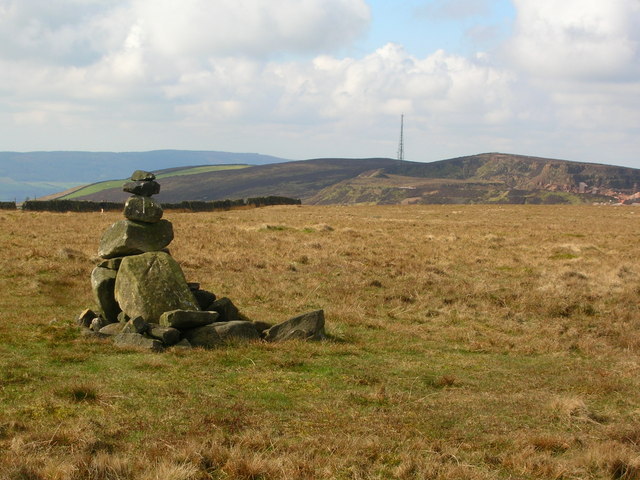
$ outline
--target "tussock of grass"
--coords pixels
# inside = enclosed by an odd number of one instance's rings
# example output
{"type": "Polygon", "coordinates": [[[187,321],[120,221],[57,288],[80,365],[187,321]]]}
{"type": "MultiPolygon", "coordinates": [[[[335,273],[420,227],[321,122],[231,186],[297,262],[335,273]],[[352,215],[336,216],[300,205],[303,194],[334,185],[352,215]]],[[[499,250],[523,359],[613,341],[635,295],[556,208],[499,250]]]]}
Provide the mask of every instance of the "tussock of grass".
{"type": "Polygon", "coordinates": [[[171,213],[176,235],[170,249],[190,280],[234,301],[248,318],[273,324],[307,310],[324,307],[331,340],[322,343],[252,344],[233,343],[218,350],[169,351],[161,355],[114,349],[109,342],[80,337],[73,318],[93,302],[89,281],[100,233],[121,215],[0,212],[0,290],[0,478],[61,480],[166,479],[432,478],[437,479],[553,478],[580,479],[637,478],[639,456],[640,321],[637,226],[631,210],[594,207],[475,206],[283,207],[197,214],[171,213]]]}
{"type": "Polygon", "coordinates": [[[67,387],[60,392],[61,395],[67,397],[71,400],[75,402],[92,402],[98,400],[98,395],[96,387],[94,385],[82,384],[78,384],[67,387]]]}

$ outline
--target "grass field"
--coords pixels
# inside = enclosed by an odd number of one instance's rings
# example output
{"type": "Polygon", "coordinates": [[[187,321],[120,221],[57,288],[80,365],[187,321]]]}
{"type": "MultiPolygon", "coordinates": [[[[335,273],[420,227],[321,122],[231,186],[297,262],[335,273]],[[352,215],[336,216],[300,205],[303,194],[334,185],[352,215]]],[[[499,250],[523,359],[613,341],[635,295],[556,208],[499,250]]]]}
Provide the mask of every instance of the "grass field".
{"type": "Polygon", "coordinates": [[[101,233],[122,215],[0,212],[0,478],[10,480],[388,479],[640,479],[640,272],[639,211],[633,207],[562,206],[448,206],[330,207],[278,207],[199,214],[169,213],[177,237],[169,247],[190,281],[234,301],[250,319],[276,322],[309,310],[324,308],[330,340],[322,343],[234,344],[218,349],[156,354],[114,349],[110,343],[81,337],[75,324],[77,314],[92,303],[89,278],[101,233]]]}

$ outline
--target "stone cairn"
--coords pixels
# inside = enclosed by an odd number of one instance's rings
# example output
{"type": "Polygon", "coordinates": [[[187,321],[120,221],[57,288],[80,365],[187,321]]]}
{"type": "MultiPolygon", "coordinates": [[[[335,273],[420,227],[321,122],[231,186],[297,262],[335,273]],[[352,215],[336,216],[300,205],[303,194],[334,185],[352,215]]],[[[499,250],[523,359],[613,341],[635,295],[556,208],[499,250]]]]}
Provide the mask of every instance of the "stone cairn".
{"type": "Polygon", "coordinates": [[[318,340],[325,338],[323,310],[319,310],[300,315],[273,326],[264,322],[253,322],[243,316],[229,298],[217,298],[215,294],[201,289],[199,283],[188,283],[179,265],[171,256],[167,248],[174,237],[172,223],[163,218],[162,206],[151,197],[160,192],[160,186],[153,173],[138,170],[133,173],[129,182],[124,184],[123,190],[132,194],[123,207],[125,219],[112,224],[104,233],[100,242],[98,253],[102,260],[91,273],[91,284],[97,310],[86,309],[78,316],[78,322],[86,335],[103,338],[112,338],[115,346],[138,347],[160,352],[166,348],[216,347],[231,339],[260,340],[275,342],[289,339],[318,340]]]}

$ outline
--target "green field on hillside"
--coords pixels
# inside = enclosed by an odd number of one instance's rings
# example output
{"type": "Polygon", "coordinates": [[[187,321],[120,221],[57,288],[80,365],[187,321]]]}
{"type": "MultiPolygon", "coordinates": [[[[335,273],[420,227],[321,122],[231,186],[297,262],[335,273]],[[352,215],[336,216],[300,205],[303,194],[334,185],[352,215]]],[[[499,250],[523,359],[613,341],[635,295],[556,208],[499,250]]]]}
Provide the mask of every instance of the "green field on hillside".
{"type": "MultiPolygon", "coordinates": [[[[192,175],[216,171],[248,168],[251,165],[212,165],[210,166],[203,166],[181,169],[157,175],[157,179],[179,176],[192,175]]],[[[76,198],[81,197],[113,188],[120,188],[127,179],[121,179],[117,180],[111,180],[92,184],[67,195],[58,198],[61,200],[70,200],[76,198]]]]}

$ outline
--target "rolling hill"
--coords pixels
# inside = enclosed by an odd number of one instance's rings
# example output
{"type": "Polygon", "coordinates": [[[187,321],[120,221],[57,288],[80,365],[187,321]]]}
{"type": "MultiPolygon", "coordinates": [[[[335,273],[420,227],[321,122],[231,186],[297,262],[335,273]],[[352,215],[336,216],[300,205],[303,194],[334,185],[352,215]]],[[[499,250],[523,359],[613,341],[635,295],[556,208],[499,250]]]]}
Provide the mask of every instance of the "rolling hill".
{"type": "Polygon", "coordinates": [[[22,200],[26,197],[36,198],[95,182],[127,177],[135,168],[152,171],[197,165],[245,164],[256,165],[287,161],[288,159],[252,153],[235,153],[215,151],[157,150],[146,152],[92,152],[70,151],[34,152],[0,152],[0,201],[22,200]]]}
{"type": "MultiPolygon", "coordinates": [[[[471,203],[581,203],[634,201],[640,183],[640,170],[630,168],[500,153],[487,153],[427,163],[401,161],[384,158],[352,159],[318,159],[251,166],[246,168],[209,171],[204,170],[190,175],[179,174],[180,168],[157,172],[162,177],[162,188],[158,201],[174,203],[186,200],[199,200],[204,201],[274,195],[299,198],[306,204],[332,204],[471,203]]],[[[76,199],[100,201],[124,201],[127,196],[118,185],[83,195],[74,194],[76,199]]]]}
{"type": "MultiPolygon", "coordinates": [[[[162,179],[162,189],[157,197],[160,202],[176,203],[185,200],[200,200],[204,201],[246,197],[276,195],[307,199],[323,189],[345,180],[356,177],[362,173],[372,169],[390,168],[398,161],[386,159],[317,159],[255,166],[242,169],[207,172],[187,176],[181,175],[167,176],[162,179]]],[[[126,199],[128,195],[119,188],[111,188],[77,198],[84,200],[107,201],[118,201],[126,199]]],[[[161,176],[167,171],[157,171],[156,175],[161,176]]]]}

